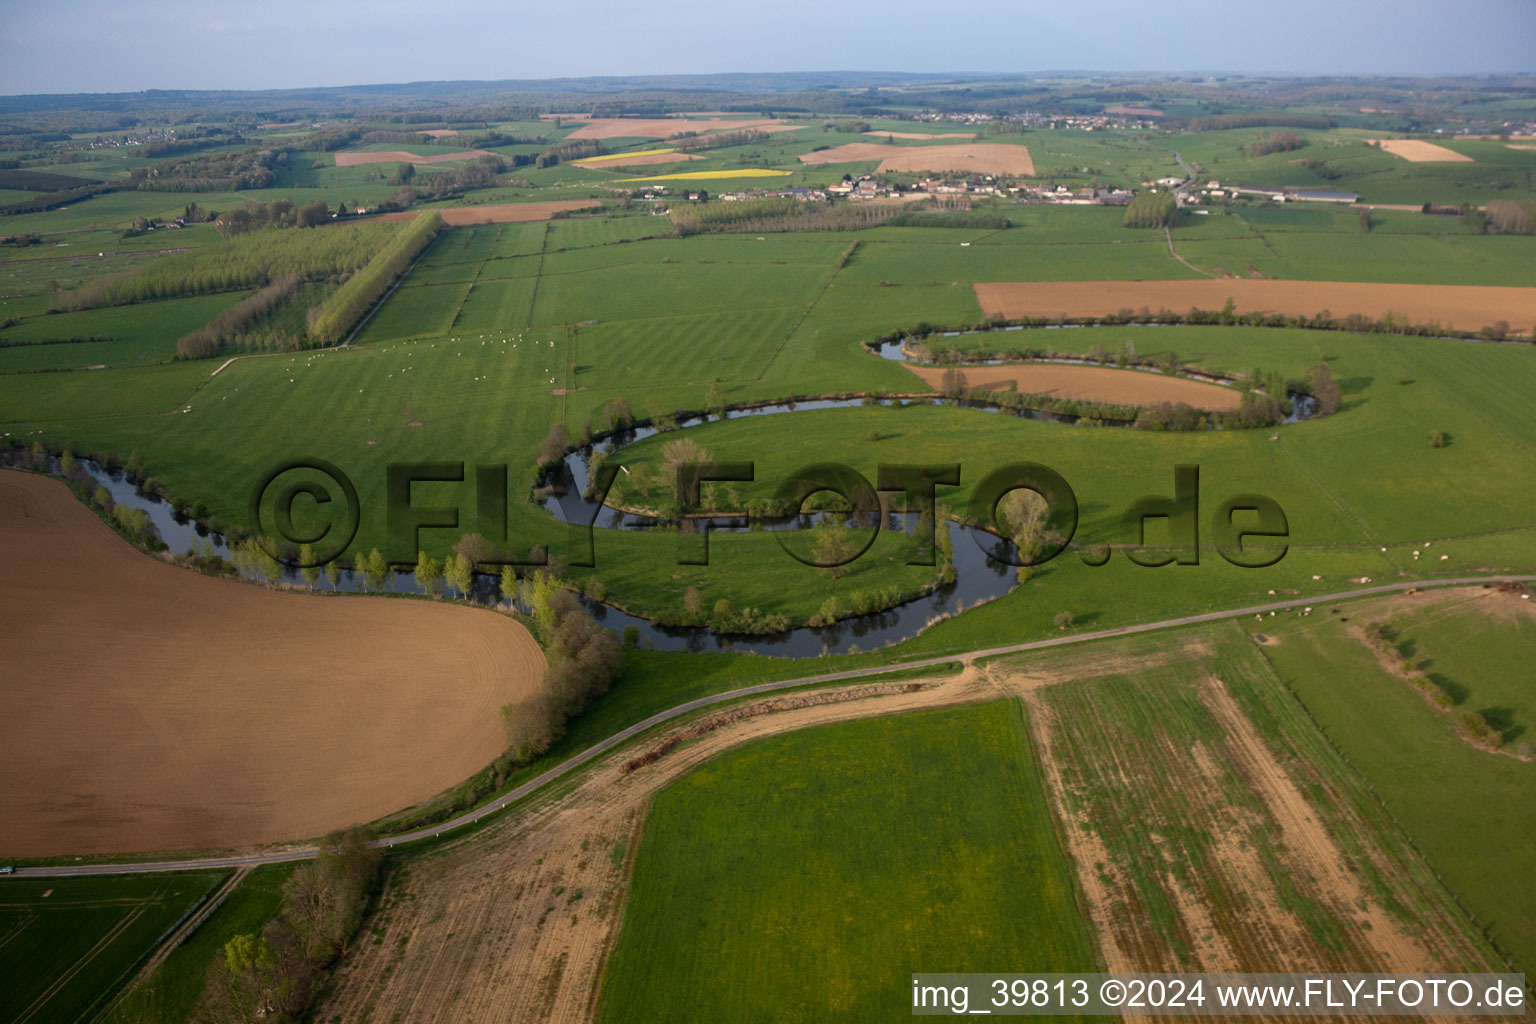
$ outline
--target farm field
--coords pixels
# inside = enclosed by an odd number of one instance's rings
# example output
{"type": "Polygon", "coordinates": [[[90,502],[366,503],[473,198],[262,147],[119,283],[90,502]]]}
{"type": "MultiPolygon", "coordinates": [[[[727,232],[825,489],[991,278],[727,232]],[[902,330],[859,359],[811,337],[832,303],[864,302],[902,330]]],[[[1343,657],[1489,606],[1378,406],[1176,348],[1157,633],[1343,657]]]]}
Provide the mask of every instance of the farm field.
{"type": "MultiPolygon", "coordinates": [[[[590,209],[599,205],[598,201],[572,200],[500,204],[458,208],[443,208],[436,211],[442,216],[445,224],[456,227],[500,223],[519,223],[550,220],[555,214],[590,209]]],[[[383,221],[399,221],[413,218],[418,214],[408,212],[384,214],[375,219],[383,221]]]]}
{"type": "Polygon", "coordinates": [[[922,141],[956,138],[971,139],[977,137],[975,132],[955,132],[923,133],[873,130],[862,133],[866,135],[922,141]]]}
{"type": "MultiPolygon", "coordinates": [[[[1002,366],[967,366],[962,369],[969,387],[998,392],[1012,387],[1022,393],[1064,397],[1116,404],[1143,405],[1161,402],[1186,403],[1198,409],[1221,411],[1238,408],[1240,395],[1232,389],[1188,379],[1127,370],[1080,366],[1066,366],[1034,363],[1002,366]]],[[[937,367],[909,365],[908,369],[931,389],[939,390],[945,370],[937,367]]]]}
{"type": "MultiPolygon", "coordinates": [[[[559,801],[537,801],[492,827],[483,841],[458,842],[409,862],[384,894],[390,910],[373,924],[383,929],[378,946],[364,946],[346,963],[321,1011],[381,1021],[400,1011],[431,1022],[497,1020],[510,1013],[555,1021],[591,1020],[598,978],[621,925],[634,848],[651,799],[671,783],[686,789],[693,770],[751,763],[773,751],[796,755],[792,778],[805,780],[785,792],[840,792],[839,802],[853,800],[852,789],[885,793],[904,782],[880,767],[908,762],[888,741],[916,734],[920,750],[933,750],[934,766],[964,765],[969,772],[1001,771],[992,791],[1023,818],[1005,816],[997,807],[969,800],[959,836],[896,831],[907,816],[863,812],[858,820],[880,836],[895,836],[884,848],[908,850],[896,864],[874,865],[882,877],[903,865],[938,872],[957,842],[970,846],[1002,833],[1032,844],[1036,857],[1022,860],[1005,850],[979,861],[988,873],[968,884],[966,898],[973,901],[995,891],[1004,902],[1026,897],[1000,873],[1015,865],[1054,890],[1030,892],[1029,899],[1048,898],[1054,927],[1049,934],[1017,916],[1004,925],[1006,935],[1025,936],[1062,962],[1093,964],[1092,947],[1071,904],[1070,879],[1053,840],[1016,702],[997,702],[997,687],[971,673],[745,701],[679,724],[689,741],[637,771],[622,770],[638,750],[617,751],[580,777],[559,801]],[[444,984],[446,971],[474,970],[483,983],[473,989],[455,985],[442,1003],[426,1006],[418,994],[444,984]],[[975,751],[943,742],[958,722],[981,731],[986,747],[975,751]],[[881,716],[849,734],[808,727],[881,716]],[[902,712],[991,701],[979,708],[911,715],[902,712]],[[842,776],[819,777],[813,769],[835,763],[847,766],[842,776]],[[839,748],[854,744],[849,761],[837,762],[839,748]]],[[[923,944],[987,948],[989,940],[933,926],[923,944]]],[[[898,956],[905,940],[862,930],[829,933],[829,941],[882,943],[898,956]]],[[[944,799],[923,761],[913,761],[919,800],[944,799]]],[[[869,858],[849,841],[828,851],[827,867],[869,858]]],[[[853,974],[818,972],[845,1000],[857,994],[853,974]]],[[[808,827],[817,812],[808,801],[780,805],[808,827]]],[[[742,793],[763,780],[732,772],[723,779],[742,793]]],[[[671,949],[689,945],[679,933],[665,937],[671,949]]],[[[668,998],[664,978],[646,998],[668,998]]],[[[791,935],[780,947],[787,957],[797,948],[795,944],[791,935]]],[[[798,873],[797,865],[779,862],[777,870],[798,873]]],[[[602,1015],[620,1012],[604,1001],[602,1015]]],[[[858,970],[848,961],[838,972],[858,970]]],[[[982,909],[990,921],[999,911],[982,909]]]]}
{"type": "Polygon", "coordinates": [[[0,370],[79,369],[99,365],[109,368],[167,362],[176,355],[176,339],[197,329],[242,298],[242,293],[228,293],[31,317],[0,332],[0,370]]]}
{"type": "Polygon", "coordinates": [[[1011,700],[958,709],[929,711],[823,726],[756,741],[702,766],[657,795],[644,827],[618,941],[603,977],[598,1020],[669,1019],[681,1014],[742,1021],[807,1018],[830,1006],[844,1020],[883,1021],[906,1011],[908,973],[942,963],[948,971],[984,970],[997,961],[1026,961],[1042,971],[1090,970],[1096,964],[1092,944],[1078,912],[1070,869],[1059,847],[1019,706],[1011,700]]]}
{"type": "Polygon", "coordinates": [[[577,128],[566,135],[568,139],[667,138],[689,132],[700,133],[734,131],[750,128],[762,130],[793,130],[802,126],[788,125],[775,119],[707,118],[616,118],[588,117],[577,128]]]}
{"type": "Polygon", "coordinates": [[[799,158],[803,163],[818,165],[876,161],[880,172],[909,171],[954,172],[986,174],[1031,175],[1035,173],[1028,149],[1022,145],[986,143],[908,147],[858,142],[803,154],[799,158]]]}
{"type": "Polygon", "coordinates": [[[986,313],[1007,318],[1100,315],[1127,308],[1220,310],[1228,298],[1234,299],[1238,312],[1277,312],[1290,316],[1311,316],[1325,309],[1340,315],[1359,313],[1376,320],[1386,315],[1407,316],[1412,323],[1434,322],[1463,329],[1476,329],[1503,321],[1522,332],[1533,330],[1524,325],[1536,323],[1536,287],[1419,285],[1306,281],[1190,280],[1164,281],[977,283],[977,298],[986,313]]]}
{"type": "Polygon", "coordinates": [[[334,155],[335,165],[340,168],[377,163],[392,163],[401,162],[425,165],[431,165],[479,159],[479,157],[494,155],[485,150],[471,149],[459,149],[452,152],[443,152],[421,155],[406,151],[395,150],[339,152],[334,155]]]}
{"type": "MultiPolygon", "coordinates": [[[[0,756],[0,958],[0,1019],[144,1024],[209,1018],[446,1024],[887,1020],[910,1014],[910,971],[1526,971],[1536,964],[1535,822],[1536,404],[1536,108],[1531,75],[1485,70],[1512,59],[1513,22],[1473,40],[1479,67],[1461,74],[764,72],[634,75],[593,48],[519,56],[506,75],[567,63],[591,77],[290,87],[303,47],[241,47],[266,26],[156,24],[152,48],[134,44],[126,9],[112,59],[89,67],[90,31],[0,99],[0,601],[6,650],[0,756]],[[226,68],[254,59],[271,87],[93,92],[146,53],[197,53],[213,30],[226,68]],[[815,516],[780,516],[810,466],[880,488],[881,515],[846,516],[833,489],[811,492],[815,516]],[[1058,474],[1076,512],[1040,522],[989,487],[1018,480],[1023,463],[1058,474]],[[308,539],[347,570],[338,582],[253,554],[276,534],[286,563],[308,539]],[[1320,327],[1134,322],[1225,306],[1320,327]],[[157,937],[210,891],[227,899],[175,948],[157,937]],[[898,477],[925,466],[943,471],[930,518],[898,477]],[[68,871],[162,869],[179,876],[69,878],[68,871]],[[359,843],[331,852],[316,837],[354,824],[359,843]],[[690,464],[711,478],[681,497],[690,464]]],[[[678,60],[737,14],[632,12],[622,26],[638,61],[678,60]]],[[[404,67],[469,73],[506,12],[486,10],[467,48],[416,18],[404,67]]],[[[1234,18],[1192,12],[1164,29],[1200,52],[1273,52],[1296,18],[1228,42],[1234,18]]],[[[940,39],[992,21],[839,11],[873,45],[884,30],[940,39]]],[[[1404,58],[1455,62],[1454,47],[1377,19],[1366,34],[1404,58]]],[[[749,42],[787,31],[813,56],[807,21],[754,11],[749,42]]],[[[386,66],[388,37],[353,19],[341,32],[386,66]]],[[[1078,37],[1047,19],[1043,36],[1069,60],[1078,37]]]]}
{"type": "Polygon", "coordinates": [[[91,1019],[118,988],[130,979],[140,963],[151,954],[163,932],[228,875],[222,870],[170,874],[71,879],[6,879],[0,891],[0,971],[7,983],[0,987],[0,1019],[31,1024],[64,1024],[91,1019]]]}
{"type": "MultiPolygon", "coordinates": [[[[1476,590],[1436,592],[1338,606],[1340,614],[1250,624],[1273,640],[1260,649],[1286,685],[1360,775],[1428,861],[1515,966],[1525,972],[1536,959],[1536,914],[1526,880],[1536,868],[1526,836],[1536,792],[1536,764],[1476,747],[1461,737],[1454,717],[1432,706],[1403,678],[1387,669],[1356,632],[1376,620],[1401,630],[1396,644],[1462,699],[1453,710],[1500,708],[1506,713],[1505,731],[1524,730],[1532,720],[1528,644],[1533,615],[1518,594],[1476,590]]],[[[1518,752],[1529,734],[1521,731],[1510,737],[1509,748],[1518,752]]]]}
{"type": "Polygon", "coordinates": [[[1281,962],[1293,970],[1389,972],[1492,969],[1497,960],[1424,863],[1288,694],[1246,633],[1228,623],[1108,645],[1101,652],[1059,651],[1026,662],[1007,660],[1021,672],[1055,674],[1061,682],[1024,691],[1052,795],[1110,971],[1263,971],[1281,962]]]}
{"type": "Polygon", "coordinates": [[[1373,144],[1386,152],[1414,163],[1441,162],[1473,162],[1473,158],[1435,143],[1412,139],[1382,139],[1373,140],[1373,144]]]}
{"type": "Polygon", "coordinates": [[[0,771],[10,782],[0,794],[0,812],[7,824],[0,854],[11,857],[207,848],[303,838],[380,816],[453,785],[493,760],[504,748],[496,708],[537,685],[544,661],[524,627],[489,612],[412,602],[374,602],[277,593],[198,575],[153,560],[129,547],[55,480],[10,471],[0,474],[0,554],[29,585],[0,593],[0,612],[16,631],[8,658],[14,674],[0,736],[0,771]],[[82,795],[62,804],[39,795],[60,789],[82,795]],[[72,623],[67,645],[52,623],[72,623]],[[130,659],[103,654],[136,650],[130,659]]]}
{"type": "Polygon", "coordinates": [[[622,167],[652,165],[703,159],[695,154],[681,153],[673,149],[653,149],[622,153],[609,154],[572,161],[573,166],[594,167],[617,166],[622,167]]]}

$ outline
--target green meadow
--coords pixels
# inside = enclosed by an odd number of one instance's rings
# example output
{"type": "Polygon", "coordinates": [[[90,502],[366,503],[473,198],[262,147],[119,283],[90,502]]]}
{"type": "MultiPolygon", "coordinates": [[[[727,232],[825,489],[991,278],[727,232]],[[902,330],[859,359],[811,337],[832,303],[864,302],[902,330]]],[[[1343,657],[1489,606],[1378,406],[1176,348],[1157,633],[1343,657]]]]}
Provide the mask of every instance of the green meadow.
{"type": "Polygon", "coordinates": [[[742,1021],[810,1020],[834,1008],[841,1020],[884,1021],[910,1012],[910,974],[917,971],[987,971],[1007,962],[1041,971],[1090,971],[1098,967],[1089,928],[1078,907],[1070,862],[1060,847],[1019,703],[1002,702],[826,725],[763,739],[726,753],[679,780],[656,797],[641,837],[619,937],[603,977],[598,1017],[604,1021],[707,1019],[742,1021]]]}
{"type": "Polygon", "coordinates": [[[176,357],[176,339],[197,329],[242,298],[242,293],[226,293],[32,317],[0,332],[0,370],[75,369],[101,364],[109,368],[167,362],[176,357]]]}
{"type": "MultiPolygon", "coordinates": [[[[509,464],[511,542],[563,550],[578,537],[521,497],[532,491],[536,450],[553,423],[576,435],[621,396],[640,418],[702,407],[713,388],[729,403],[831,393],[923,390],[903,367],[863,351],[860,341],[923,321],[964,325],[981,319],[972,281],[1188,275],[1161,243],[1117,226],[1114,211],[1025,209],[1018,228],[953,236],[949,229],[885,228],[856,233],[652,238],[658,218],[640,215],[454,229],[444,233],[348,350],[243,357],[210,380],[216,362],[55,374],[12,374],[0,379],[0,421],[10,432],[125,458],[135,450],[173,496],[207,503],[220,523],[242,524],[256,464],[306,455],[332,460],[356,481],[365,511],[382,509],[385,464],[401,460],[509,464]]],[[[1046,462],[1067,477],[1083,503],[1079,542],[1119,542],[1119,515],[1137,495],[1170,492],[1174,464],[1201,464],[1205,517],[1231,492],[1271,493],[1291,517],[1291,552],[1272,570],[1235,570],[1210,553],[1199,568],[1142,569],[1117,559],[1097,570],[1064,556],[1010,597],[936,628],[918,646],[948,649],[999,629],[1021,638],[1044,631],[1062,609],[1103,625],[1263,598],[1269,592],[1322,592],[1354,577],[1531,566],[1535,560],[1522,481],[1536,456],[1527,440],[1536,425],[1523,398],[1536,383],[1530,348],[1325,332],[1216,327],[1124,328],[997,333],[947,340],[958,345],[1049,345],[1065,352],[1133,342],[1142,357],[1176,350],[1183,362],[1246,373],[1253,365],[1295,376],[1324,361],[1344,391],[1344,410],[1329,419],[1264,431],[1165,433],[1072,427],[946,407],[866,408],[714,423],[687,432],[716,458],[757,462],[757,482],[732,486],[740,501],[762,496],[804,462],[844,460],[873,479],[878,462],[962,462],[962,487],[940,494],[957,513],[981,472],[1023,458],[1046,462]],[[1404,549],[1428,536],[1443,540],[1450,562],[1406,567],[1404,549]],[[1428,447],[1431,429],[1452,439],[1444,450],[1428,447]],[[1447,493],[1477,493],[1473,506],[1443,499],[1447,493]],[[1144,595],[1129,604],[1120,595],[1127,585],[1144,595]]],[[[677,566],[675,538],[599,529],[596,568],[571,571],[629,611],[671,609],[687,589],[803,621],[834,592],[908,594],[931,583],[931,571],[902,564],[897,543],[837,581],[794,562],[765,536],[715,536],[710,567],[677,566]]],[[[1450,272],[1398,250],[1428,236],[1382,233],[1343,238],[1382,258],[1377,275],[1405,280],[1450,272]]],[[[461,506],[460,527],[421,530],[420,546],[440,554],[474,524],[471,485],[419,484],[420,502],[461,506]]],[[[1232,216],[1192,242],[1181,228],[1180,249],[1247,243],[1247,223],[1232,216]]],[[[147,306],[24,320],[10,331],[32,331],[73,318],[132,316],[147,306]]],[[[385,548],[383,514],[364,514],[355,549],[385,548]]],[[[1329,221],[1283,235],[1323,250],[1339,242],[1329,221]]],[[[72,345],[0,349],[0,364],[42,352],[69,366],[72,345]]],[[[1465,238],[1487,246],[1485,263],[1510,269],[1520,262],[1492,245],[1529,239],[1465,238]]],[[[656,461],[664,436],[624,451],[631,465],[656,461]]]]}

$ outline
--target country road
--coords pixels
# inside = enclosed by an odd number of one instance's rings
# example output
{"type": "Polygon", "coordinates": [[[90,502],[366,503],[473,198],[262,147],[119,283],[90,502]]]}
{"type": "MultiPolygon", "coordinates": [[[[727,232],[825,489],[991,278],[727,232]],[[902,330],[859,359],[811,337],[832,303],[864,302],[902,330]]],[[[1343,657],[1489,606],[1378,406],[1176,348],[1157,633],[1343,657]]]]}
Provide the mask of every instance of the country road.
{"type": "MultiPolygon", "coordinates": [[[[1184,197],[1188,190],[1195,182],[1195,173],[1183,160],[1178,151],[1173,151],[1174,158],[1186,175],[1186,180],[1181,184],[1175,187],[1176,205],[1182,206],[1184,197]]],[[[1192,264],[1175,250],[1170,228],[1165,224],[1165,239],[1170,256],[1190,270],[1209,278],[1214,278],[1218,275],[1202,269],[1192,264]]]]}
{"type": "MultiPolygon", "coordinates": [[[[1118,637],[1338,601],[1408,590],[1483,584],[1536,582],[1536,575],[1491,575],[1401,582],[1101,630],[870,667],[831,672],[757,684],[699,698],[668,708],[620,731],[502,795],[495,801],[433,826],[373,841],[374,847],[393,847],[439,836],[494,814],[652,727],[701,708],[767,692],[880,675],[1118,637]]],[[[128,863],[86,863],[17,868],[11,877],[55,877],[126,874],[257,866],[312,859],[318,851],[313,847],[298,847],[277,852],[128,863]]]]}

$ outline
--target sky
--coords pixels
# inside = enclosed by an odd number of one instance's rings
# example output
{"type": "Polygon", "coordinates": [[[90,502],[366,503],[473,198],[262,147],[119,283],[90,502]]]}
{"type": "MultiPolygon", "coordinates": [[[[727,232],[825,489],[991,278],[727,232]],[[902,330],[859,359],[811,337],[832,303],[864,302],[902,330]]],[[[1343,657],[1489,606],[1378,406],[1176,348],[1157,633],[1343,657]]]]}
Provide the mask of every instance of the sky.
{"type": "Polygon", "coordinates": [[[590,0],[578,4],[480,0],[244,0],[54,0],[50,3],[0,0],[0,94],[139,91],[146,89],[269,89],[443,80],[486,80],[623,75],[836,70],[872,70],[953,73],[1067,70],[1443,74],[1536,71],[1536,0],[1240,0],[1187,4],[1131,0],[932,0],[743,2],[724,0],[682,5],[590,0]]]}

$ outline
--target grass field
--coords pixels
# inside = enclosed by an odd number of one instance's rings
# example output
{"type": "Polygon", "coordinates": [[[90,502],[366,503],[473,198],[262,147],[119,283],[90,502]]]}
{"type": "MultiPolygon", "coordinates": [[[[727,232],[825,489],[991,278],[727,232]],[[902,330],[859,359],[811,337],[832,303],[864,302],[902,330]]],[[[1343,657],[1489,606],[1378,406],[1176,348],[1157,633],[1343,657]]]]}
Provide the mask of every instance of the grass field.
{"type": "MultiPolygon", "coordinates": [[[[553,421],[575,433],[613,397],[627,397],[638,415],[701,407],[712,385],[731,403],[829,391],[913,390],[911,374],[860,349],[858,341],[921,321],[961,324],[980,319],[971,281],[1175,273],[1164,244],[1120,229],[1115,211],[1026,208],[1027,220],[1008,231],[884,228],[861,233],[640,239],[661,227],[655,217],[581,217],[544,224],[494,225],[448,230],[349,351],[241,359],[210,382],[206,364],[0,378],[0,418],[7,429],[123,456],[136,449],[173,495],[207,502],[221,521],[241,523],[251,481],[250,455],[312,454],[334,461],[355,479],[366,509],[382,508],[383,463],[400,458],[508,463],[512,538],[559,545],[567,532],[519,497],[532,487],[534,451],[553,421]],[[325,406],[323,435],[314,431],[319,403],[325,406]],[[159,415],[190,403],[192,414],[159,415]]],[[[1133,497],[1167,488],[1174,463],[1201,463],[1210,507],[1231,492],[1268,488],[1292,517],[1292,551],[1275,570],[1257,573],[1216,564],[1174,575],[1131,607],[1114,596],[1150,570],[1054,563],[1034,579],[1045,595],[1010,598],[934,629],[938,649],[999,629],[1032,636],[1065,607],[1102,624],[1247,601],[1273,590],[1308,592],[1355,576],[1405,572],[1405,546],[1438,537],[1453,560],[1428,571],[1536,565],[1530,525],[1519,477],[1536,457],[1526,439],[1536,427],[1523,396],[1536,382],[1530,349],[1333,333],[1215,328],[1115,328],[987,335],[954,344],[1048,344],[1062,350],[1133,341],[1144,357],[1175,349],[1185,362],[1245,373],[1256,365],[1295,376],[1326,360],[1346,397],[1338,417],[1282,429],[1277,443],[1260,432],[1173,434],[1098,432],[947,408],[863,409],[711,425],[691,432],[714,456],[756,460],[759,484],[737,487],[742,498],[763,494],[807,458],[844,458],[870,475],[879,461],[958,460],[968,463],[953,508],[982,471],[1033,450],[1069,479],[1084,503],[1081,540],[1116,540],[1117,516],[1133,497]],[[1432,500],[1447,487],[1476,490],[1481,500],[1470,509],[1432,500]],[[1361,437],[1394,474],[1361,472],[1361,437]],[[1431,428],[1451,436],[1449,449],[1428,448],[1431,428]]],[[[763,537],[716,537],[717,571],[675,566],[671,539],[602,531],[597,572],[612,599],[635,611],[667,609],[691,585],[740,605],[809,616],[836,584],[798,566],[763,537]]],[[[919,576],[869,562],[845,588],[912,590],[919,576]]],[[[383,543],[383,516],[365,515],[357,542],[364,550],[383,543]]],[[[1396,242],[1429,236],[1374,234],[1358,240],[1389,256],[1396,242]]],[[[1208,233],[1213,245],[1248,227],[1231,217],[1208,233]]],[[[424,547],[445,551],[456,531],[426,529],[424,547]]],[[[1322,245],[1332,222],[1284,235],[1322,245]]],[[[648,441],[625,458],[653,459],[659,443],[648,441]]],[[[435,484],[422,493],[452,500],[455,492],[435,484]]],[[[1468,238],[1469,243],[1525,242],[1514,238],[1468,238]]],[[[472,497],[457,490],[467,524],[472,497]]]]}
{"type": "Polygon", "coordinates": [[[1385,670],[1351,630],[1377,619],[1399,626],[1415,658],[1431,661],[1430,671],[1463,688],[1465,708],[1507,707],[1515,728],[1530,724],[1532,703],[1529,666],[1530,613],[1515,606],[1531,604],[1508,594],[1493,599],[1477,591],[1452,595],[1435,594],[1340,606],[1340,612],[1251,625],[1279,641],[1261,651],[1336,748],[1366,781],[1404,831],[1520,971],[1529,973],[1536,960],[1536,906],[1529,881],[1536,869],[1529,837],[1532,807],[1536,805],[1536,764],[1474,747],[1461,738],[1452,719],[1426,702],[1405,680],[1385,670]]]}
{"type": "Polygon", "coordinates": [[[73,879],[6,879],[0,890],[0,977],[7,979],[0,987],[0,1018],[20,1024],[66,1024],[90,1018],[153,950],[163,932],[226,875],[222,871],[73,879]]]}
{"type": "Polygon", "coordinates": [[[998,962],[1025,963],[1040,971],[1094,970],[1092,942],[1077,909],[1070,869],[1057,843],[1019,705],[1007,702],[830,725],[760,740],[708,763],[658,796],[646,823],[620,937],[603,980],[599,1020],[649,1019],[812,1020],[830,1011],[847,1020],[883,1021],[908,1012],[910,972],[993,970],[998,962]]]}
{"type": "Polygon", "coordinates": [[[110,368],[166,362],[176,355],[176,340],[207,323],[242,297],[242,293],[227,293],[33,317],[0,332],[0,370],[75,369],[101,364],[110,368]]]}
{"type": "Polygon", "coordinates": [[[223,954],[224,945],[236,935],[259,933],[266,922],[276,917],[282,901],[281,886],[293,872],[294,865],[260,867],[249,873],[190,938],[175,948],[145,983],[125,995],[103,1019],[106,1024],[181,1024],[189,1019],[204,986],[209,965],[223,954]]]}

